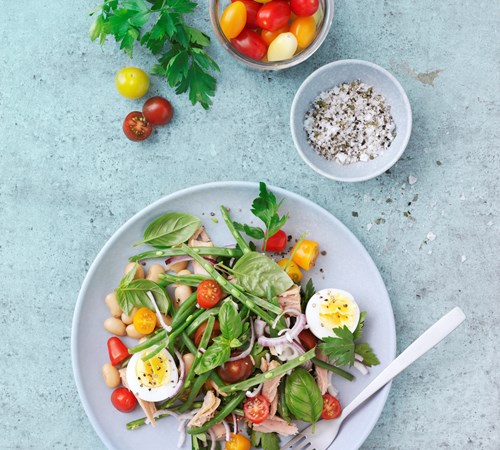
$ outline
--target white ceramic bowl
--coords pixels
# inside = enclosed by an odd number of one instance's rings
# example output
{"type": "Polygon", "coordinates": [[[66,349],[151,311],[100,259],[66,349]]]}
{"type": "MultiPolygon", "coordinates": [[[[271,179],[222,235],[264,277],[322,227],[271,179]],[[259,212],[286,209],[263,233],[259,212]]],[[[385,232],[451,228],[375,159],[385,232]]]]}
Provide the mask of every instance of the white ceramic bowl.
{"type": "Polygon", "coordinates": [[[293,100],[290,117],[291,132],[296,149],[302,158],[313,170],[326,177],[339,181],[351,182],[368,180],[382,174],[395,164],[405,150],[411,134],[412,124],[412,113],[408,97],[400,84],[394,76],[380,66],[369,62],[358,60],[341,60],[323,66],[314,72],[302,83],[293,100]],[[359,80],[371,86],[385,97],[391,108],[391,113],[396,126],[396,137],[384,154],[367,162],[361,162],[345,165],[327,159],[317,154],[308,141],[304,126],[304,118],[314,99],[322,92],[348,81],[359,80]]]}

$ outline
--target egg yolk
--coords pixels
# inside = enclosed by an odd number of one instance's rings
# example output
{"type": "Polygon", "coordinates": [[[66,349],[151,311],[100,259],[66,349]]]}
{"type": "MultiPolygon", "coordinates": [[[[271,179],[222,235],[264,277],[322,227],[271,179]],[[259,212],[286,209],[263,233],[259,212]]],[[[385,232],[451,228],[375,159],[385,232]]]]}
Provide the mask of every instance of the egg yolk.
{"type": "Polygon", "coordinates": [[[139,359],[136,366],[136,374],[138,379],[142,386],[149,388],[157,388],[165,384],[169,370],[165,356],[161,354],[153,357],[146,361],[139,359]]]}
{"type": "Polygon", "coordinates": [[[337,293],[331,294],[326,298],[321,301],[319,311],[320,322],[322,326],[330,330],[334,328],[346,326],[350,328],[354,326],[354,322],[356,318],[356,305],[348,298],[337,293]]]}

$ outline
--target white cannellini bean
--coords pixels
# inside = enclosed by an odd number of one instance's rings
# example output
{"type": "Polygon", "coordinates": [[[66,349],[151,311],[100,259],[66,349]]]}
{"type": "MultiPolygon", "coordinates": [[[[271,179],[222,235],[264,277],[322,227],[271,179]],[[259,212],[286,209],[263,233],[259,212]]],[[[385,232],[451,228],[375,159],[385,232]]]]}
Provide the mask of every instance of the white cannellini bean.
{"type": "Polygon", "coordinates": [[[186,373],[188,372],[192,365],[195,359],[193,354],[191,353],[187,353],[183,355],[182,354],[183,361],[184,359],[186,373]]]}
{"type": "Polygon", "coordinates": [[[110,312],[113,317],[120,318],[122,311],[119,305],[118,304],[117,298],[115,292],[112,292],[107,295],[105,299],[105,303],[110,311],[110,312]]]}
{"type": "Polygon", "coordinates": [[[176,287],[174,292],[174,296],[175,302],[179,307],[192,293],[192,288],[189,286],[183,285],[179,285],[181,286],[176,287]]]}
{"type": "Polygon", "coordinates": [[[125,313],[122,313],[121,318],[122,322],[127,325],[129,325],[133,323],[133,318],[137,309],[135,306],[130,313],[130,315],[126,315],[125,313]]]}
{"type": "Polygon", "coordinates": [[[103,365],[102,370],[102,374],[104,378],[105,384],[110,388],[116,388],[120,383],[121,382],[119,372],[114,366],[109,363],[107,363],[103,365]]]}
{"type": "Polygon", "coordinates": [[[131,324],[126,327],[126,333],[129,337],[137,339],[140,339],[145,336],[144,335],[138,332],[133,324],[131,324]]]}
{"type": "Polygon", "coordinates": [[[153,282],[158,283],[159,279],[159,275],[165,273],[165,269],[159,264],[152,264],[149,268],[148,270],[147,279],[153,281],[153,282]]]}
{"type": "Polygon", "coordinates": [[[193,273],[190,270],[184,269],[177,272],[177,275],[181,276],[182,275],[190,275],[193,273]]]}
{"type": "Polygon", "coordinates": [[[104,321],[104,328],[109,332],[118,336],[121,336],[125,335],[125,324],[119,319],[114,317],[110,317],[104,321]]]}
{"type": "Polygon", "coordinates": [[[125,267],[124,274],[126,274],[132,270],[136,265],[137,267],[136,272],[134,276],[134,279],[143,279],[145,278],[145,274],[144,269],[141,265],[137,263],[131,262],[125,267]]]}
{"type": "Polygon", "coordinates": [[[181,261],[170,266],[169,270],[171,270],[179,274],[179,272],[185,270],[189,263],[189,261],[181,261]]]}

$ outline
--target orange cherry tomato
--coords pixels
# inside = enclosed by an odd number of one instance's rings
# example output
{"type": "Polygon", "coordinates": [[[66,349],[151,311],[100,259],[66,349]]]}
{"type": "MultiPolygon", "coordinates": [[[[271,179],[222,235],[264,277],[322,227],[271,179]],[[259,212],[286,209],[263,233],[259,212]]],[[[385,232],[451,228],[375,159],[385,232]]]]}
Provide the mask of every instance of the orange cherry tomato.
{"type": "Polygon", "coordinates": [[[220,20],[220,25],[223,32],[227,39],[232,39],[238,36],[244,28],[246,24],[247,18],[247,10],[244,3],[240,1],[235,2],[230,4],[224,11],[220,20]]]}
{"type": "Polygon", "coordinates": [[[235,434],[233,433],[230,440],[226,442],[225,446],[225,450],[250,450],[251,448],[251,444],[249,440],[244,436],[240,434],[235,434]]]}
{"type": "Polygon", "coordinates": [[[309,46],[314,39],[316,32],[316,24],[314,19],[311,15],[307,17],[297,17],[292,23],[290,27],[290,31],[296,36],[299,48],[305,48],[309,46]]]}
{"type": "Polygon", "coordinates": [[[149,334],[153,332],[156,326],[156,314],[152,311],[145,307],[141,307],[143,308],[138,309],[134,315],[133,319],[133,323],[136,330],[138,332],[145,335],[149,334]]]}
{"type": "Polygon", "coordinates": [[[284,33],[289,31],[289,27],[290,26],[286,25],[277,30],[273,31],[262,29],[261,34],[262,39],[266,42],[267,45],[270,45],[271,43],[279,34],[284,33]]]}
{"type": "Polygon", "coordinates": [[[317,242],[309,240],[304,240],[296,245],[292,251],[293,256],[292,260],[300,267],[306,270],[310,270],[314,265],[318,256],[319,252],[319,247],[317,242]]]}
{"type": "Polygon", "coordinates": [[[284,269],[285,269],[286,266],[286,272],[290,278],[291,278],[294,283],[300,283],[300,280],[301,282],[303,276],[301,271],[299,267],[292,261],[293,262],[287,262],[289,261],[288,257],[277,262],[278,265],[284,269]]]}

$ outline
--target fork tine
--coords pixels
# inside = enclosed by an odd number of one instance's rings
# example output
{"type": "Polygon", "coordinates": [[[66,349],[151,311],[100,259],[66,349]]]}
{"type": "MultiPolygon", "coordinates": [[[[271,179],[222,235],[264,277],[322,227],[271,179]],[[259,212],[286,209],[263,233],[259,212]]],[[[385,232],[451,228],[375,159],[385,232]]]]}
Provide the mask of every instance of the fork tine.
{"type": "Polygon", "coordinates": [[[298,449],[299,448],[298,446],[294,447],[296,445],[294,444],[304,443],[303,440],[304,442],[306,438],[303,434],[299,434],[294,438],[281,447],[280,450],[286,450],[292,448],[298,449]]]}

